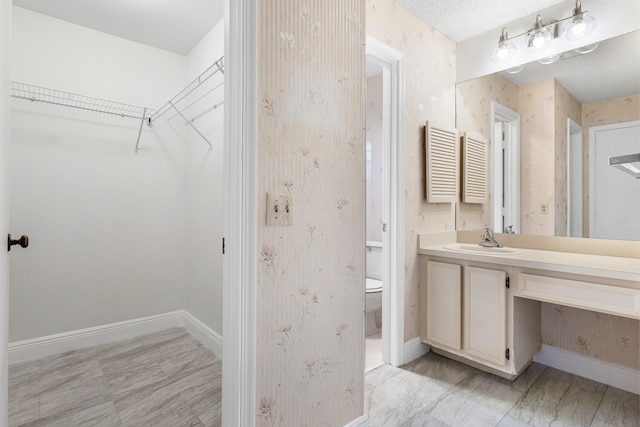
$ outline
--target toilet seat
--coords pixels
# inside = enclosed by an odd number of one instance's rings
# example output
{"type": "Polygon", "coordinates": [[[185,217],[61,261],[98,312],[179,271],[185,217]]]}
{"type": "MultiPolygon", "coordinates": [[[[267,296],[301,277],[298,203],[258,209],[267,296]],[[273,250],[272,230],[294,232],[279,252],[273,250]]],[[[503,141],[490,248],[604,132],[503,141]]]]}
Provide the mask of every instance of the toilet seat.
{"type": "Polygon", "coordinates": [[[372,293],[377,293],[382,292],[382,286],[383,284],[381,280],[374,279],[370,278],[366,278],[366,292],[367,294],[372,293]]]}

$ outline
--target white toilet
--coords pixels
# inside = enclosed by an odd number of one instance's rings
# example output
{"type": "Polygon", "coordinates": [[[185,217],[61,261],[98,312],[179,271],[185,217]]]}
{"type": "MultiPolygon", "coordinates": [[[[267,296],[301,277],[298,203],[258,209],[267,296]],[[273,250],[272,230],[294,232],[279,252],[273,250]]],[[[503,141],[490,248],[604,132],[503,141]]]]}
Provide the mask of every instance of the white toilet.
{"type": "Polygon", "coordinates": [[[368,240],[366,250],[366,284],[365,307],[365,318],[366,336],[374,335],[381,331],[382,323],[382,292],[383,288],[382,273],[382,242],[369,242],[368,240]]]}

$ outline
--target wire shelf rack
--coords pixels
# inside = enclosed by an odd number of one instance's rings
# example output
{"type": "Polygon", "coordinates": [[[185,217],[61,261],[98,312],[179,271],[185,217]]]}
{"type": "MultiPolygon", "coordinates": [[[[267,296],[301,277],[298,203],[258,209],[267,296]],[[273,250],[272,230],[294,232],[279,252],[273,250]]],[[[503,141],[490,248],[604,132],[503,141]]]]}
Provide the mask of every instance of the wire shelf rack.
{"type": "Polygon", "coordinates": [[[161,117],[168,122],[177,117],[183,119],[185,123],[193,128],[211,148],[212,144],[195,126],[193,122],[224,104],[222,100],[214,104],[208,96],[224,85],[224,57],[221,57],[157,111],[144,107],[121,103],[19,82],[11,81],[11,96],[16,99],[24,100],[100,113],[126,118],[136,119],[140,121],[135,150],[138,150],[142,129],[145,122],[150,126],[161,117]]]}
{"type": "Polygon", "coordinates": [[[114,115],[121,117],[136,119],[141,121],[151,111],[147,108],[131,105],[62,91],[13,81],[11,83],[11,96],[15,98],[61,106],[69,107],[83,110],[114,115]]]}

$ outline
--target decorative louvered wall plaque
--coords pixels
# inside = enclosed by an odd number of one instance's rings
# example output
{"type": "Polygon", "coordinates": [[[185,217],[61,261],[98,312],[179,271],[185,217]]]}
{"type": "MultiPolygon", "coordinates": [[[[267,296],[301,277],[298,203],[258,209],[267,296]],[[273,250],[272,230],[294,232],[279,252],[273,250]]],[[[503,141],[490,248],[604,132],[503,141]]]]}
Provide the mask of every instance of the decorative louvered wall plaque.
{"type": "Polygon", "coordinates": [[[487,187],[487,140],[477,133],[465,132],[462,141],[463,162],[462,163],[462,201],[465,203],[484,203],[488,202],[487,187]]]}
{"type": "Polygon", "coordinates": [[[443,203],[450,202],[455,203],[458,199],[458,190],[459,148],[457,130],[446,130],[430,126],[428,121],[425,126],[426,152],[426,194],[427,202],[434,203],[443,203]]]}

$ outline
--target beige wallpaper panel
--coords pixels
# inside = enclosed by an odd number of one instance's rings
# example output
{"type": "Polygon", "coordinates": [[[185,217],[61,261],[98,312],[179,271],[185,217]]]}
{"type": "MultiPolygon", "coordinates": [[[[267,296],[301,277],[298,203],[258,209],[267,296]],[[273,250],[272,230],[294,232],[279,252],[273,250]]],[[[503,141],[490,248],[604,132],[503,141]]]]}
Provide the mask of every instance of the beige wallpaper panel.
{"type": "Polygon", "coordinates": [[[363,344],[365,207],[364,156],[364,40],[364,0],[288,1],[260,1],[258,44],[258,162],[257,166],[259,205],[257,231],[257,312],[256,420],[258,426],[344,425],[363,414],[364,349],[363,344]],[[293,198],[293,226],[265,226],[267,192],[293,198]]]}

